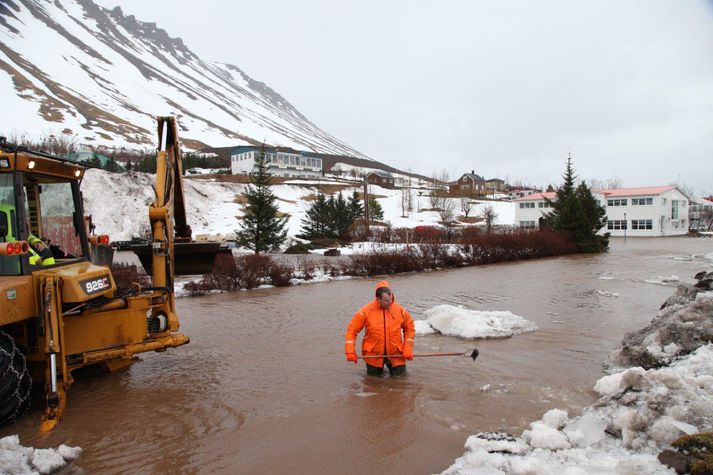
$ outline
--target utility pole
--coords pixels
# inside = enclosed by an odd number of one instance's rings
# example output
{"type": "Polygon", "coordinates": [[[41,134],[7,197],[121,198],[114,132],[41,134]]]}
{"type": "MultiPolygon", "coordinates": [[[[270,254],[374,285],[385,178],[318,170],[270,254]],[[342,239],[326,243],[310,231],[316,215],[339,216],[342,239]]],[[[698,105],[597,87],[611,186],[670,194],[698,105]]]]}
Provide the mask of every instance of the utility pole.
{"type": "Polygon", "coordinates": [[[368,188],[368,184],[367,179],[365,176],[364,179],[363,188],[364,202],[365,218],[368,224],[369,222],[370,224],[369,213],[369,209],[368,188]]]}

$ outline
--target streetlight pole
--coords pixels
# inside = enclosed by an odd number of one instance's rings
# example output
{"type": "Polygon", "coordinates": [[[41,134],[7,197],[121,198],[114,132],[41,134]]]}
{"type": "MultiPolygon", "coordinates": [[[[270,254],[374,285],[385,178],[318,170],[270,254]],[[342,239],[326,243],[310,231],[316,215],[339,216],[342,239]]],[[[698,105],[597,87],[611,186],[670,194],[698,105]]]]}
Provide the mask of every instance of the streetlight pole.
{"type": "Polygon", "coordinates": [[[626,241],[627,236],[627,232],[628,226],[627,215],[625,211],[624,216],[624,237],[626,241]]]}

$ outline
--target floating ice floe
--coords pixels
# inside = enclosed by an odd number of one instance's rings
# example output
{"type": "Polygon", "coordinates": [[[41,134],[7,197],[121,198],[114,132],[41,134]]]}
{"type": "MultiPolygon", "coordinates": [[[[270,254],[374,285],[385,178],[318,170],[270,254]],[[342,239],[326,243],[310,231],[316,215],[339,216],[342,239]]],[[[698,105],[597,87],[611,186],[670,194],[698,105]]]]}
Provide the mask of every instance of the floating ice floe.
{"type": "Polygon", "coordinates": [[[612,292],[600,290],[596,290],[595,292],[596,294],[604,297],[617,298],[619,297],[619,294],[615,292],[612,292]]]}
{"type": "Polygon", "coordinates": [[[676,283],[680,281],[679,277],[675,275],[665,277],[667,276],[656,276],[651,279],[645,279],[644,281],[645,283],[656,284],[660,285],[670,283],[676,283]]]}
{"type": "Polygon", "coordinates": [[[21,446],[17,434],[0,438],[0,473],[11,475],[49,474],[65,466],[71,461],[77,459],[83,450],[79,447],[70,447],[63,444],[55,449],[41,449],[21,446]]]}
{"type": "Polygon", "coordinates": [[[538,328],[534,323],[508,311],[484,311],[474,310],[448,305],[440,305],[430,309],[425,312],[427,319],[416,321],[416,334],[423,335],[437,332],[445,335],[463,338],[506,338],[517,334],[534,331],[538,328]]]}

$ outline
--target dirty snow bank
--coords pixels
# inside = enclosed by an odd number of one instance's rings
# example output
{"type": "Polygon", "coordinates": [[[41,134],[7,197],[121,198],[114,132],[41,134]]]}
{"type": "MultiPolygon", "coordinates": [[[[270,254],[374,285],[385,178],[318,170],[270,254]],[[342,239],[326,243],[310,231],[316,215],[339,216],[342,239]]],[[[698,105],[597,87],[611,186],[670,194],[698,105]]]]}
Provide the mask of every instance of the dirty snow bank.
{"type": "Polygon", "coordinates": [[[0,439],[0,473],[16,475],[35,474],[48,474],[57,470],[63,467],[80,456],[82,451],[81,447],[70,447],[63,444],[55,449],[40,449],[21,446],[17,435],[12,435],[0,439]]]}
{"type": "Polygon", "coordinates": [[[440,305],[427,310],[425,314],[427,318],[416,322],[416,334],[421,335],[437,332],[446,335],[464,338],[505,338],[518,334],[533,331],[537,329],[534,323],[508,311],[484,311],[474,310],[448,305],[440,305]]]}
{"type": "Polygon", "coordinates": [[[570,419],[565,411],[554,409],[547,412],[540,421],[532,422],[519,438],[500,433],[479,433],[469,437],[465,443],[466,453],[444,472],[448,474],[463,473],[511,473],[515,474],[584,473],[629,473],[666,474],[675,472],[658,461],[657,457],[660,450],[682,435],[711,429],[713,409],[713,345],[706,345],[666,368],[648,370],[632,368],[602,378],[595,384],[595,391],[602,397],[595,405],[583,411],[582,415],[570,419]]]}
{"type": "Polygon", "coordinates": [[[638,366],[648,369],[668,364],[675,356],[688,353],[713,340],[713,272],[701,272],[695,276],[697,283],[693,285],[680,285],[672,296],[667,299],[651,323],[643,329],[627,334],[623,339],[621,348],[614,351],[610,358],[611,364],[619,367],[638,366]]]}
{"type": "Polygon", "coordinates": [[[666,302],[652,324],[642,330],[625,336],[621,349],[611,355],[614,364],[638,361],[647,363],[648,369],[637,365],[600,378],[593,389],[601,397],[596,403],[571,419],[566,412],[558,409],[550,410],[519,437],[501,433],[478,433],[466,439],[465,454],[443,473],[532,474],[636,473],[668,474],[677,472],[658,461],[659,452],[679,436],[713,430],[713,344],[709,343],[713,334],[713,272],[696,275],[697,285],[682,286],[666,302]]]}

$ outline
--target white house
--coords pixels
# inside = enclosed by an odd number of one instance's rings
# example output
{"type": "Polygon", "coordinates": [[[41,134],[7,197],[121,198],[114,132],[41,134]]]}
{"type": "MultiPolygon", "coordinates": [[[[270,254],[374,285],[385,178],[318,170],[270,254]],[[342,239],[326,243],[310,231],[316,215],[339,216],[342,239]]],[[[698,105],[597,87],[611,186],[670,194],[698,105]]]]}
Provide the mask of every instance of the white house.
{"type": "MultiPolygon", "coordinates": [[[[600,234],[608,232],[613,236],[644,237],[682,235],[688,232],[688,215],[689,197],[674,185],[664,186],[593,190],[594,195],[606,209],[607,225],[601,230],[600,234]]],[[[545,198],[554,200],[557,193],[539,193],[516,199],[516,225],[529,229],[539,228],[540,221],[550,210],[545,198]]]]}
{"type": "MultiPolygon", "coordinates": [[[[265,148],[265,161],[269,173],[274,176],[307,178],[318,177],[322,176],[322,159],[317,157],[309,156],[307,153],[289,150],[265,148]]],[[[246,146],[242,146],[231,152],[231,174],[249,174],[256,170],[256,161],[261,151],[261,147],[246,146]]]]}
{"type": "Polygon", "coordinates": [[[545,199],[553,200],[557,197],[555,192],[543,192],[541,193],[533,193],[526,196],[522,196],[514,200],[515,206],[516,225],[524,229],[535,229],[539,228],[539,220],[545,216],[551,209],[545,199]]]}
{"type": "Polygon", "coordinates": [[[512,189],[508,191],[508,195],[510,199],[514,200],[519,198],[523,198],[529,196],[539,193],[539,190],[531,188],[523,187],[512,188],[512,189]]]}

